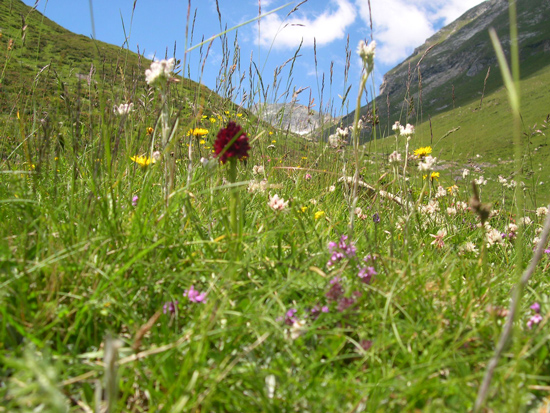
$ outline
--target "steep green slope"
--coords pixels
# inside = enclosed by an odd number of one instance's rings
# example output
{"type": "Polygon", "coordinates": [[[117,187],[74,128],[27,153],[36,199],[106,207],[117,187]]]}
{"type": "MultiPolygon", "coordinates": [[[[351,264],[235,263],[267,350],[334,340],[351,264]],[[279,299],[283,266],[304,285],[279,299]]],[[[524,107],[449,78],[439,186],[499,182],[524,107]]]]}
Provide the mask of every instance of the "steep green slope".
{"type": "MultiPolygon", "coordinates": [[[[145,85],[144,73],[151,61],[129,50],[72,33],[45,17],[41,13],[18,0],[1,0],[0,5],[0,27],[2,35],[0,39],[0,94],[0,111],[4,113],[24,109],[30,110],[38,102],[41,107],[47,106],[50,100],[58,96],[58,90],[65,86],[71,87],[80,82],[83,89],[87,89],[91,80],[92,88],[103,93],[116,102],[136,100],[136,91],[145,85]]],[[[176,91],[179,99],[193,99],[199,90],[203,98],[215,100],[219,104],[220,98],[207,88],[188,79],[182,79],[176,91]]],[[[82,99],[87,99],[87,94],[82,94],[82,99]]]]}

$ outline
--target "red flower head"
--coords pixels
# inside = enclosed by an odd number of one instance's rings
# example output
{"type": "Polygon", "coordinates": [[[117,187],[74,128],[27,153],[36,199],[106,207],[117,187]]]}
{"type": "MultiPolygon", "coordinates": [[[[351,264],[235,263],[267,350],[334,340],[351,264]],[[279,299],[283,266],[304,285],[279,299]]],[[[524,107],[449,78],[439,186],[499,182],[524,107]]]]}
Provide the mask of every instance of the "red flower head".
{"type": "Polygon", "coordinates": [[[234,122],[229,122],[227,126],[219,130],[214,146],[215,154],[223,164],[229,159],[242,159],[247,157],[250,148],[247,135],[243,132],[241,127],[234,122]],[[229,143],[236,137],[237,137],[229,147],[229,143]]]}

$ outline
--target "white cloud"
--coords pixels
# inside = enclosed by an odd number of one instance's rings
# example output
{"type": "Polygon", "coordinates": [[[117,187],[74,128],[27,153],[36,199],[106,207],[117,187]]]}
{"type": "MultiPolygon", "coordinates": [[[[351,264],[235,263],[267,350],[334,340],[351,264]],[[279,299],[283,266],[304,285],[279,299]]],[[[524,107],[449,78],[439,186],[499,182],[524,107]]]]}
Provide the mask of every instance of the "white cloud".
{"type": "MultiPolygon", "coordinates": [[[[374,29],[374,37],[377,42],[376,58],[382,63],[390,65],[402,61],[412,53],[415,47],[419,46],[440,28],[435,26],[437,21],[442,19],[445,25],[450,23],[472,7],[485,0],[372,0],[371,4],[374,29]]],[[[369,25],[369,9],[367,0],[356,0],[363,22],[369,25]]]]}
{"type": "Polygon", "coordinates": [[[258,42],[263,46],[270,47],[273,42],[273,48],[294,48],[298,46],[303,38],[305,46],[313,46],[315,38],[318,46],[326,45],[337,39],[342,39],[346,34],[346,29],[354,22],[356,15],[356,10],[349,0],[330,0],[330,5],[337,8],[330,7],[319,15],[311,18],[302,14],[300,10],[285,20],[278,14],[272,14],[261,20],[260,36],[258,42]]]}

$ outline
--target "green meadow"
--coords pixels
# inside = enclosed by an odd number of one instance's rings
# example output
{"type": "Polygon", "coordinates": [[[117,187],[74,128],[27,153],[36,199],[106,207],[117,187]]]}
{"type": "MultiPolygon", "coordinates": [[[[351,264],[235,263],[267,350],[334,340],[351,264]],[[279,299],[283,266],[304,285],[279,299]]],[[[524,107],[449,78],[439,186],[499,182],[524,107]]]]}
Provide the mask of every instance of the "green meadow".
{"type": "MultiPolygon", "coordinates": [[[[549,285],[550,249],[546,242],[550,183],[548,129],[550,68],[543,69],[522,79],[520,157],[514,158],[513,116],[505,87],[456,108],[392,135],[359,144],[353,129],[335,145],[320,138],[309,141],[265,123],[232,101],[229,90],[212,91],[178,75],[185,62],[151,62],[122,48],[96,43],[79,35],[67,40],[64,59],[48,63],[49,48],[39,53],[41,40],[61,29],[35,13],[27,17],[29,35],[23,40],[17,15],[0,2],[0,15],[8,19],[0,43],[1,86],[5,97],[0,122],[0,412],[302,412],[471,411],[507,320],[512,323],[510,339],[498,359],[483,410],[496,412],[545,411],[550,405],[549,285]],[[519,298],[512,299],[520,276],[528,267],[538,247],[542,254],[519,298]]],[[[232,56],[228,53],[222,68],[226,81],[231,75],[232,56]]],[[[253,83],[249,95],[259,94],[260,86],[253,83]]]]}

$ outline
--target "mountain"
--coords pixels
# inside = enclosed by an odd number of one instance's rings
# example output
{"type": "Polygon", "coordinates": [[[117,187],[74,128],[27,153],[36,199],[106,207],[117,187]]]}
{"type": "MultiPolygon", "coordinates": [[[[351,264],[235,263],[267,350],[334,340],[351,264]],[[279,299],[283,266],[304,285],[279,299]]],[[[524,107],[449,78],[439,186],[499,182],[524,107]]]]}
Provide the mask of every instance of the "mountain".
{"type": "Polygon", "coordinates": [[[272,125],[277,128],[284,130],[289,130],[294,133],[301,135],[306,135],[328,123],[332,125],[338,121],[338,118],[333,118],[328,114],[322,114],[307,107],[296,103],[287,103],[285,104],[263,104],[255,105],[252,109],[253,113],[257,115],[262,120],[272,125]]]}
{"type": "MultiPolygon", "coordinates": [[[[508,0],[488,0],[469,10],[456,20],[440,30],[414,51],[407,59],[385,74],[379,95],[375,101],[380,123],[380,134],[387,135],[391,130],[391,125],[396,121],[415,123],[426,121],[437,114],[476,100],[481,100],[482,93],[488,94],[502,86],[500,71],[488,32],[491,27],[495,29],[506,53],[510,50],[508,0]]],[[[523,0],[517,2],[517,15],[520,51],[520,69],[522,78],[528,77],[550,64],[550,25],[547,20],[550,15],[550,0],[523,0]]],[[[343,119],[343,124],[350,124],[353,120],[353,111],[343,119]]],[[[360,109],[363,116],[372,110],[372,103],[360,109]]]]}

